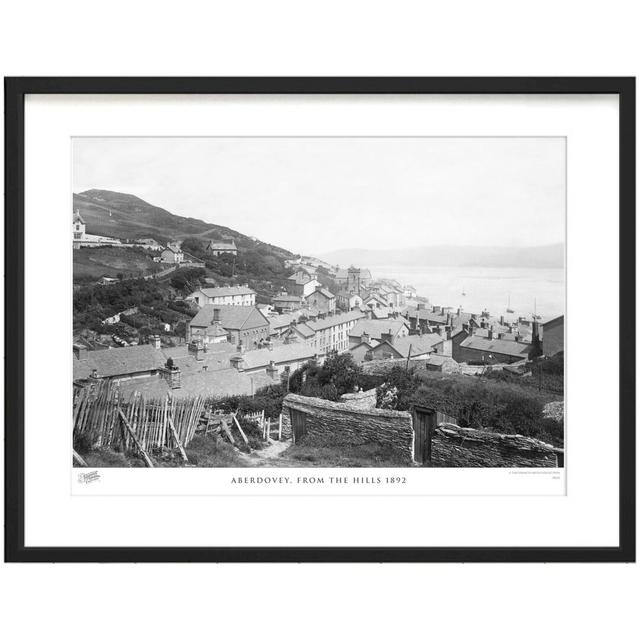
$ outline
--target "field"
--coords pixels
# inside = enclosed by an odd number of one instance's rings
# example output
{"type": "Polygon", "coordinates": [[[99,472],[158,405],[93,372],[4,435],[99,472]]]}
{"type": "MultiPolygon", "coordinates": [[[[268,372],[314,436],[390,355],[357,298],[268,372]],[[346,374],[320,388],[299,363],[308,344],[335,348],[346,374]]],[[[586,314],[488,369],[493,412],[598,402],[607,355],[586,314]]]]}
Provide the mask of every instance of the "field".
{"type": "Polygon", "coordinates": [[[146,254],[144,250],[132,247],[116,247],[107,246],[93,248],[83,247],[73,251],[73,274],[74,282],[84,282],[96,280],[104,275],[116,278],[120,273],[127,277],[147,275],[161,270],[164,266],[153,261],[152,257],[146,254]]]}

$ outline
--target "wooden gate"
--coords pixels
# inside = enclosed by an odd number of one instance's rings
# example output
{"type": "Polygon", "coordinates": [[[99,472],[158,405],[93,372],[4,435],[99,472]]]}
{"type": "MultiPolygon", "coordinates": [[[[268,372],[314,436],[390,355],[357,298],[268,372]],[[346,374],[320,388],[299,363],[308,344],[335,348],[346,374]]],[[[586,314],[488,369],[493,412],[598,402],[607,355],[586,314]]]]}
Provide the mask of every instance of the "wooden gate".
{"type": "Polygon", "coordinates": [[[289,409],[292,428],[292,437],[294,445],[297,443],[303,438],[306,433],[306,414],[300,411],[293,409],[289,409]]]}
{"type": "Polygon", "coordinates": [[[429,466],[431,461],[431,442],[434,431],[437,426],[437,414],[435,410],[428,408],[415,406],[413,410],[414,448],[414,458],[415,462],[429,466]]]}

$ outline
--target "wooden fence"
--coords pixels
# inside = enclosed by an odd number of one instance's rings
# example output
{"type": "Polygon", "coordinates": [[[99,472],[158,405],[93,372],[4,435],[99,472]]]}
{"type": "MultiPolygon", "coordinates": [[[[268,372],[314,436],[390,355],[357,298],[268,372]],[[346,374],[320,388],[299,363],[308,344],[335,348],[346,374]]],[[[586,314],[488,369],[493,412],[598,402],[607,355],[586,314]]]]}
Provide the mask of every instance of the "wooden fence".
{"type": "Polygon", "coordinates": [[[162,399],[146,399],[136,391],[128,398],[124,398],[118,386],[107,380],[76,390],[74,395],[73,430],[74,442],[82,438],[87,446],[118,448],[125,450],[136,450],[143,458],[147,466],[153,466],[147,452],[159,448],[178,448],[186,461],[184,448],[194,436],[204,409],[205,399],[201,397],[176,399],[168,396],[162,399]]]}

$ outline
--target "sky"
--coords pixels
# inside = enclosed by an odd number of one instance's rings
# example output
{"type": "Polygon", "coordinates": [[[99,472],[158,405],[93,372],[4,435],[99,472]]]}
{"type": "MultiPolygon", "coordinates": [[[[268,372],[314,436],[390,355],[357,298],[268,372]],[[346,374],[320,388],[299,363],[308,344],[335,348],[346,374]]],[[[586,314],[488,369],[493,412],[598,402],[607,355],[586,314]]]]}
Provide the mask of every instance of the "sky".
{"type": "Polygon", "coordinates": [[[401,248],[436,245],[485,246],[531,246],[564,242],[565,208],[565,138],[154,138],[76,138],[73,142],[73,189],[76,193],[93,188],[127,192],[175,214],[222,225],[297,253],[317,255],[344,248],[401,248]]]}

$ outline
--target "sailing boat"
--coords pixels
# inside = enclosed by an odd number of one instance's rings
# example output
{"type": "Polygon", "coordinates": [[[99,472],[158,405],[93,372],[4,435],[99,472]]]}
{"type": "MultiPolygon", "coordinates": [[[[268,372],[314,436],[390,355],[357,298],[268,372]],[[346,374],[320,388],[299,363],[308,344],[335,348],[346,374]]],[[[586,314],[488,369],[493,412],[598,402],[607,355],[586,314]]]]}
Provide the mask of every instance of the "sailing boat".
{"type": "Polygon", "coordinates": [[[514,311],[511,307],[510,302],[510,293],[508,296],[508,305],[507,303],[506,313],[514,313],[514,311]]]}
{"type": "Polygon", "coordinates": [[[534,299],[534,308],[533,319],[536,320],[540,320],[541,318],[541,316],[537,314],[537,301],[535,297],[534,299]]]}

